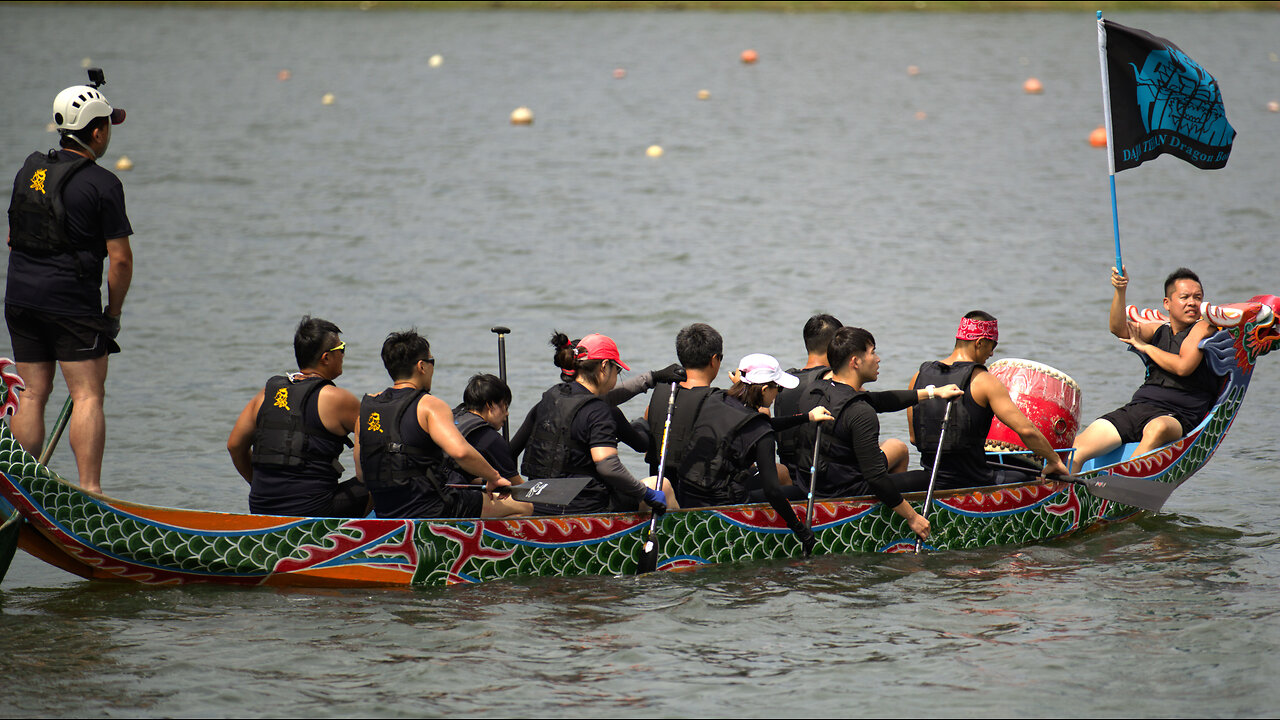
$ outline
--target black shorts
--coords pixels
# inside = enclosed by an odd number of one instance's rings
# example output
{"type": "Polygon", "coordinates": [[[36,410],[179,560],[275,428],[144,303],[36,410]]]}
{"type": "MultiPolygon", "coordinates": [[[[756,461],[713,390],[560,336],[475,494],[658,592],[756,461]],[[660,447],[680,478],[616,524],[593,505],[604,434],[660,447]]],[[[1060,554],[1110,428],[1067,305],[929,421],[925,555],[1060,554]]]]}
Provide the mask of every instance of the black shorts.
{"type": "Polygon", "coordinates": [[[31,363],[61,361],[71,362],[93,360],[118,351],[119,347],[106,332],[106,321],[104,316],[75,316],[54,314],[28,308],[6,304],[5,315],[11,339],[15,361],[31,363]]]}
{"type": "Polygon", "coordinates": [[[461,489],[455,489],[451,494],[451,498],[445,502],[444,514],[437,517],[444,518],[478,518],[482,517],[484,495],[483,486],[477,486],[474,490],[469,488],[461,489]]]}
{"type": "Polygon", "coordinates": [[[1127,443],[1141,442],[1144,426],[1155,418],[1166,416],[1172,417],[1179,422],[1182,436],[1184,436],[1199,423],[1201,418],[1196,418],[1154,405],[1140,402],[1128,404],[1101,417],[1111,423],[1118,431],[1122,442],[1127,443]]]}

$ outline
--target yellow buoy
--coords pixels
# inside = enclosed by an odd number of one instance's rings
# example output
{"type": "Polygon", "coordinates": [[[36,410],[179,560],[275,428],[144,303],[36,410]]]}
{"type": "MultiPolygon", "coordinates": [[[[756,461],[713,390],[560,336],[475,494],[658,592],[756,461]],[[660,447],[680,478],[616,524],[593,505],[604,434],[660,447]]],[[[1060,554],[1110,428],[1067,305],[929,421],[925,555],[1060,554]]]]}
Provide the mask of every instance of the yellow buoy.
{"type": "Polygon", "coordinates": [[[521,106],[512,111],[510,118],[510,123],[514,125],[528,125],[532,124],[534,120],[534,116],[531,110],[527,107],[521,106]]]}
{"type": "Polygon", "coordinates": [[[443,57],[439,54],[434,54],[429,58],[428,63],[429,67],[433,68],[437,68],[441,66],[443,62],[443,57]]]}
{"type": "Polygon", "coordinates": [[[335,97],[333,93],[326,93],[321,100],[322,104],[327,106],[335,103],[335,97]]]}
{"type": "Polygon", "coordinates": [[[700,89],[697,94],[697,98],[700,100],[704,100],[709,99],[710,95],[709,91],[705,89],[700,89]]]}
{"type": "Polygon", "coordinates": [[[647,148],[646,153],[647,156],[653,158],[657,158],[662,156],[664,151],[662,147],[658,145],[652,145],[647,148]]]}
{"type": "Polygon", "coordinates": [[[1030,94],[1041,94],[1043,91],[1043,87],[1041,81],[1034,77],[1032,77],[1025,80],[1023,88],[1025,93],[1030,94]]]}
{"type": "Polygon", "coordinates": [[[121,171],[128,171],[133,169],[133,162],[126,156],[122,156],[115,162],[115,169],[121,171]]]}
{"type": "Polygon", "coordinates": [[[81,60],[81,64],[82,68],[88,68],[92,65],[92,61],[90,57],[86,57],[81,60]]]}

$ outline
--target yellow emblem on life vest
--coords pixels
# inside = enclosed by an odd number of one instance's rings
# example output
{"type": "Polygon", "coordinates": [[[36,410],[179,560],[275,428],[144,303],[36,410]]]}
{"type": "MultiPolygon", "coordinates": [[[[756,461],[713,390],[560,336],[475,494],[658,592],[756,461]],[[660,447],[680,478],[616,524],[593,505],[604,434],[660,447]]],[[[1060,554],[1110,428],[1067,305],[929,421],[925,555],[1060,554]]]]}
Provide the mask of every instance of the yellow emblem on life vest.
{"type": "Polygon", "coordinates": [[[31,180],[30,188],[38,191],[42,194],[46,194],[45,188],[46,170],[47,169],[41,168],[34,173],[31,180]]]}
{"type": "Polygon", "coordinates": [[[274,406],[282,408],[288,411],[290,409],[288,405],[288,397],[287,388],[280,388],[277,392],[275,398],[274,406]]]}
{"type": "Polygon", "coordinates": [[[369,415],[368,430],[374,432],[382,433],[383,431],[380,425],[380,417],[379,413],[375,412],[369,415]]]}

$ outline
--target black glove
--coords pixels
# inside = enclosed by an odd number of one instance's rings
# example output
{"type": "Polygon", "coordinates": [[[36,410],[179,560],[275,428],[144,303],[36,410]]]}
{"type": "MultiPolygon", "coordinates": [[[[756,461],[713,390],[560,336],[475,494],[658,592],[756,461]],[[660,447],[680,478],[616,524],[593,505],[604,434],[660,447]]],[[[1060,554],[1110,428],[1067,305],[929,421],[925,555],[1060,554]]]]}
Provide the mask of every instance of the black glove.
{"type": "Polygon", "coordinates": [[[665,368],[651,371],[651,375],[655,385],[664,384],[669,384],[675,382],[681,382],[687,379],[687,375],[685,369],[678,364],[673,363],[665,368]]]}
{"type": "Polygon", "coordinates": [[[816,538],[812,530],[808,527],[802,524],[797,528],[793,528],[793,533],[800,542],[803,549],[803,556],[807,558],[811,556],[816,544],[816,538]]]}
{"type": "Polygon", "coordinates": [[[121,328],[121,319],[119,315],[112,316],[104,312],[103,316],[104,320],[104,331],[113,339],[117,338],[121,328]]]}

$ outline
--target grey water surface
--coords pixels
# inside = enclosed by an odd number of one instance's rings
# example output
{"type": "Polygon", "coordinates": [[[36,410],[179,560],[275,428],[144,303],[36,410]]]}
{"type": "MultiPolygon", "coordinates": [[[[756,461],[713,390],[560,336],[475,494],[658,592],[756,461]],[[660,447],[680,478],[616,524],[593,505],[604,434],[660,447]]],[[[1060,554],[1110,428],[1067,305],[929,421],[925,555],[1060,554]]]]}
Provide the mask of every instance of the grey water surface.
{"type": "MultiPolygon", "coordinates": [[[[387,332],[415,325],[433,341],[436,394],[455,402],[472,372],[496,372],[494,324],[513,328],[506,349],[517,418],[556,377],[546,340],[552,331],[609,333],[636,370],[672,363],[677,329],[704,320],[724,333],[728,361],[754,351],[802,362],[801,325],[816,310],[874,331],[883,360],[880,386],[902,386],[921,361],[946,354],[959,315],[980,307],[1001,318],[1000,355],[1050,363],[1081,383],[1086,421],[1122,403],[1140,380],[1141,366],[1105,329],[1113,251],[1105,155],[1086,141],[1102,118],[1095,22],[1090,14],[425,13],[0,5],[0,166],[15,171],[28,153],[55,143],[45,127],[56,91],[84,80],[83,58],[106,69],[108,98],[129,111],[104,163],[128,155],[136,168],[124,174],[137,268],[108,385],[104,490],[115,497],[168,506],[246,511],[247,491],[223,449],[233,418],[269,375],[292,366],[291,331],[304,312],[336,321],[349,344],[342,385],[362,393],[387,384],[377,352],[387,332]],[[537,115],[531,127],[510,126],[509,112],[524,104],[537,115]],[[1031,75],[1046,87],[1038,97],[1021,92],[1031,75]],[[751,67],[737,61],[748,46],[762,58],[751,67]]],[[[912,556],[829,557],[623,578],[528,579],[427,591],[304,591],[90,584],[20,553],[0,590],[0,713],[18,716],[384,716],[616,714],[656,716],[1261,716],[1276,707],[1280,503],[1275,496],[1278,358],[1264,357],[1236,424],[1213,460],[1154,517],[1046,545],[912,556]]],[[[1208,173],[1167,157],[1117,176],[1122,237],[1134,303],[1158,305],[1163,275],[1182,263],[1199,271],[1211,301],[1233,302],[1280,290],[1276,236],[1280,117],[1265,105],[1280,96],[1280,14],[1130,13],[1112,19],[1170,38],[1217,76],[1238,138],[1228,167],[1208,173]]],[[[76,469],[65,441],[52,466],[71,479],[76,469]]],[[[906,438],[905,417],[884,416],[884,435],[906,438]]]]}

